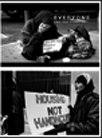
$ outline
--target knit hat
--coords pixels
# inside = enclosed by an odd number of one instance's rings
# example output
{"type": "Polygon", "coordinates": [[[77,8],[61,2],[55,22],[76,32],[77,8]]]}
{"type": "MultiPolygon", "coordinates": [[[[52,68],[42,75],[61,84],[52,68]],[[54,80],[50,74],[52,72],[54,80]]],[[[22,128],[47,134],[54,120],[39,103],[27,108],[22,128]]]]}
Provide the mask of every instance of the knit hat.
{"type": "Polygon", "coordinates": [[[87,85],[91,80],[92,79],[90,75],[86,73],[82,73],[84,74],[79,75],[76,80],[76,82],[81,82],[85,85],[87,85]]]}
{"type": "Polygon", "coordinates": [[[76,80],[75,82],[80,82],[84,84],[86,86],[87,86],[88,91],[89,90],[93,90],[95,88],[93,82],[92,78],[91,77],[88,73],[84,73],[80,75],[79,75],[76,80]]]}
{"type": "Polygon", "coordinates": [[[90,42],[91,42],[89,34],[86,28],[82,25],[81,25],[77,27],[73,30],[79,34],[85,39],[90,42]]]}

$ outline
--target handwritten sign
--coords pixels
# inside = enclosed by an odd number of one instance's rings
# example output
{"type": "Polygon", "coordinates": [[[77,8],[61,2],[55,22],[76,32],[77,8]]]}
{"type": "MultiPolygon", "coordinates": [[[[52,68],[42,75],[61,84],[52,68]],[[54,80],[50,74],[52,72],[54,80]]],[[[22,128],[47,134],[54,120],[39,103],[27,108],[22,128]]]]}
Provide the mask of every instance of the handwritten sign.
{"type": "Polygon", "coordinates": [[[43,51],[44,55],[46,53],[56,52],[59,52],[62,46],[62,41],[59,39],[51,39],[53,40],[48,40],[44,41],[43,46],[43,51]]]}
{"type": "Polygon", "coordinates": [[[55,94],[39,93],[31,92],[27,92],[25,93],[26,101],[27,115],[30,128],[33,135],[38,135],[42,134],[46,131],[50,130],[54,128],[53,125],[56,124],[60,124],[65,123],[69,121],[69,111],[68,107],[69,101],[69,97],[68,97],[64,95],[55,94]]]}

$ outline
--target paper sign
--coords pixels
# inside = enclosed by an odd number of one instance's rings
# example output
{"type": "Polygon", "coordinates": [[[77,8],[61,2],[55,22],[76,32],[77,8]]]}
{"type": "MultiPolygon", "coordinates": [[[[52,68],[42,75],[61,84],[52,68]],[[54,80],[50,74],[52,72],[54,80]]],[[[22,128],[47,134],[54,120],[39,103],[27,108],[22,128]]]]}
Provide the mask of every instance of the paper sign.
{"type": "Polygon", "coordinates": [[[64,95],[53,94],[41,93],[29,92],[25,92],[26,102],[27,115],[30,128],[33,135],[38,135],[42,134],[46,131],[50,130],[54,128],[53,125],[56,124],[65,123],[69,121],[69,111],[68,107],[69,101],[69,97],[68,97],[64,95]]]}
{"type": "Polygon", "coordinates": [[[59,52],[62,46],[62,41],[59,39],[55,39],[51,40],[48,40],[44,41],[43,46],[43,53],[45,54],[46,53],[55,52],[59,52]]]}

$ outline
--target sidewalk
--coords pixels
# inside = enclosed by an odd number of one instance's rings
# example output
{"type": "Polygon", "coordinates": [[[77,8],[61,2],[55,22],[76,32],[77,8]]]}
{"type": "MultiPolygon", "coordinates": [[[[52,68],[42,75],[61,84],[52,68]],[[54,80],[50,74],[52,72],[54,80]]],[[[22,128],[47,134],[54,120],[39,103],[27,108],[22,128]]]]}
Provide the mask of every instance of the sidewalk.
{"type": "Polygon", "coordinates": [[[21,55],[22,47],[20,45],[20,41],[16,41],[16,42],[8,44],[3,44],[5,45],[1,46],[1,49],[2,53],[1,51],[2,55],[2,63],[6,63],[4,62],[8,63],[11,62],[9,63],[13,62],[11,63],[15,62],[13,63],[19,63],[20,61],[20,63],[24,62],[22,63],[27,62],[35,62],[33,61],[30,60],[30,61],[26,59],[21,55]]]}
{"type": "MultiPolygon", "coordinates": [[[[16,41],[16,42],[8,44],[5,44],[1,46],[2,60],[1,59],[2,63],[35,63],[35,61],[33,60],[28,60],[24,58],[21,54],[22,48],[20,45],[20,41],[16,41]]],[[[89,62],[87,63],[92,62],[99,62],[99,33],[98,35],[97,31],[95,32],[90,32],[90,36],[94,47],[96,49],[96,53],[92,58],[83,60],[76,59],[72,59],[71,61],[72,63],[76,62],[74,63],[80,62],[78,63],[82,62],[80,63],[89,62]]],[[[52,61],[50,62],[59,63],[63,63],[63,59],[58,59],[60,60],[52,61]]]]}

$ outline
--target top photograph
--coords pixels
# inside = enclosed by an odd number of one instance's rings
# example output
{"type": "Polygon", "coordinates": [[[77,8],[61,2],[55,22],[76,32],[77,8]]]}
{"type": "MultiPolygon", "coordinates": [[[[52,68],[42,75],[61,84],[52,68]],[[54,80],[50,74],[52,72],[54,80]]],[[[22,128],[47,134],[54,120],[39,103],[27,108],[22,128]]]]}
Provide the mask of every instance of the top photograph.
{"type": "Polygon", "coordinates": [[[1,3],[1,12],[0,10],[1,18],[0,17],[1,25],[1,30],[0,34],[1,42],[1,66],[58,66],[56,65],[65,66],[99,66],[100,60],[100,35],[101,27],[100,29],[101,21],[101,5],[100,1],[94,2],[84,1],[76,2],[78,1],[69,2],[53,1],[45,2],[47,1],[35,2],[28,2],[24,3],[19,1],[19,3],[15,2],[8,2],[10,3],[5,2],[1,3]]]}

